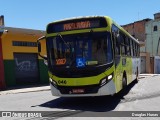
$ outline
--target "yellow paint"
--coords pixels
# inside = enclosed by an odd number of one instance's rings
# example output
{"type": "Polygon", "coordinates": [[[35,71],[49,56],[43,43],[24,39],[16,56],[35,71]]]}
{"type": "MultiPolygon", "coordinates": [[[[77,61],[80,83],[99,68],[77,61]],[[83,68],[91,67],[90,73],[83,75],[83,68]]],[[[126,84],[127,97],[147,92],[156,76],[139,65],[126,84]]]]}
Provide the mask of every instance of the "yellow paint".
{"type": "MultiPolygon", "coordinates": [[[[12,42],[14,41],[31,42],[37,42],[37,39],[45,34],[43,33],[45,32],[42,32],[38,30],[23,29],[17,28],[4,28],[8,30],[8,32],[7,33],[3,33],[2,38],[2,42],[3,58],[5,60],[13,60],[14,58],[13,54],[14,52],[17,53],[38,53],[38,49],[37,47],[23,46],[12,46],[12,42]]],[[[42,41],[42,54],[46,54],[46,48],[45,41],[42,41]]],[[[41,59],[40,56],[39,59],[41,59]]]]}
{"type": "MultiPolygon", "coordinates": [[[[88,34],[91,30],[91,29],[83,29],[81,30],[75,30],[71,31],[59,32],[59,34],[64,35],[72,34],[83,33],[87,33],[88,31],[88,34]]],[[[110,31],[110,29],[107,25],[107,28],[94,28],[92,29],[94,32],[99,32],[106,31],[110,31]]],[[[46,37],[50,37],[57,36],[58,33],[50,33],[52,34],[47,34],[46,37]]]]}
{"type": "MultiPolygon", "coordinates": [[[[105,78],[112,73],[113,73],[114,69],[114,66],[113,66],[105,72],[100,74],[100,75],[88,77],[74,78],[61,78],[54,75],[50,72],[49,73],[49,77],[53,79],[51,80],[53,80],[60,86],[77,86],[92,85],[99,84],[101,79],[105,78]],[[67,84],[62,84],[57,81],[64,81],[65,79],[66,83],[67,84]]],[[[113,80],[114,82],[114,79],[113,80]]]]}

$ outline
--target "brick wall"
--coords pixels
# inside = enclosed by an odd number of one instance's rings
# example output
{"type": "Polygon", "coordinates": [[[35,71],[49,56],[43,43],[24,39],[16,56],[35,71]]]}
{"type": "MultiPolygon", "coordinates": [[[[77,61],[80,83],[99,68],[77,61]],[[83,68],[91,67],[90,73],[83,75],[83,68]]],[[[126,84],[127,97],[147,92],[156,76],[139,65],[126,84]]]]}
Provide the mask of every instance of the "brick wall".
{"type": "Polygon", "coordinates": [[[135,23],[126,24],[128,25],[125,25],[121,26],[133,36],[140,41],[143,41],[143,43],[146,39],[145,30],[145,26],[146,22],[150,21],[152,19],[144,19],[144,20],[133,22],[135,23]]]}

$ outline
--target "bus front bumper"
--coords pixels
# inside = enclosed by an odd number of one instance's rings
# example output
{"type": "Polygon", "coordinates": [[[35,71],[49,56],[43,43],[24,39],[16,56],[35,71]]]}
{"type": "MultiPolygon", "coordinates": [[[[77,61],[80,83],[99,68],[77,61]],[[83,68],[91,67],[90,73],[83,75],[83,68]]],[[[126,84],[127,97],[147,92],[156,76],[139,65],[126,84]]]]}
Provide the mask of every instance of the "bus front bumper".
{"type": "MultiPolygon", "coordinates": [[[[112,95],[116,93],[116,90],[115,85],[113,81],[114,80],[110,80],[108,83],[101,87],[100,85],[96,88],[96,87],[92,89],[93,88],[91,88],[93,91],[93,93],[88,92],[84,92],[83,89],[81,89],[77,88],[73,91],[78,92],[80,93],[74,93],[70,91],[72,91],[70,87],[70,90],[69,90],[66,88],[66,92],[68,90],[68,92],[69,93],[61,93],[63,92],[58,89],[58,88],[51,83],[50,82],[51,92],[53,96],[69,97],[78,97],[93,96],[97,96],[112,95]],[[98,90],[94,90],[95,88],[98,90]]],[[[64,88],[63,86],[64,90],[63,91],[65,91],[65,86],[64,88]]],[[[87,86],[86,89],[88,89],[87,86]]]]}

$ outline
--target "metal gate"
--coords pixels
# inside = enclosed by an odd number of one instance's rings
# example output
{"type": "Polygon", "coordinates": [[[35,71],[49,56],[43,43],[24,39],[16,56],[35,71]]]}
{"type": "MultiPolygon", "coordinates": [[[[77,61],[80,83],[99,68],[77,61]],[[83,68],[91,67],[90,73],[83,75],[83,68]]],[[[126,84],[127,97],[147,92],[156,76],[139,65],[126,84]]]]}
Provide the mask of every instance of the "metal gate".
{"type": "Polygon", "coordinates": [[[146,73],[146,57],[142,56],[141,59],[141,73],[146,73]]]}
{"type": "Polygon", "coordinates": [[[156,74],[160,74],[160,56],[155,56],[154,59],[154,73],[156,74]]]}
{"type": "Polygon", "coordinates": [[[16,82],[18,84],[26,84],[37,83],[39,80],[38,63],[38,55],[33,53],[34,54],[30,53],[32,54],[28,53],[23,54],[21,53],[14,53],[15,68],[15,72],[16,82]]]}

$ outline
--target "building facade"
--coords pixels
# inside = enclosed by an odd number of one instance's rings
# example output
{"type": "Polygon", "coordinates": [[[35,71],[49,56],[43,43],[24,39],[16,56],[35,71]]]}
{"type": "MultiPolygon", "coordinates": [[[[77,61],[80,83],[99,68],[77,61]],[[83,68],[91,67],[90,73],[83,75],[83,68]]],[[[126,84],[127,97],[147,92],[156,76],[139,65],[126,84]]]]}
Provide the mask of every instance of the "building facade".
{"type": "Polygon", "coordinates": [[[126,30],[126,31],[130,33],[130,34],[141,42],[145,42],[146,39],[145,28],[146,23],[152,19],[146,18],[148,19],[139,20],[141,21],[136,21],[136,22],[121,26],[126,30]]]}
{"type": "Polygon", "coordinates": [[[140,41],[141,47],[140,51],[142,52],[140,53],[141,59],[141,73],[155,73],[160,74],[160,13],[156,13],[155,15],[154,13],[154,19],[146,19],[134,22],[134,23],[129,24],[122,26],[125,29],[132,35],[140,41]]]}
{"type": "Polygon", "coordinates": [[[145,52],[150,53],[151,60],[151,64],[153,64],[152,69],[153,73],[160,74],[160,56],[159,58],[160,54],[160,13],[156,13],[155,15],[154,13],[154,19],[148,22],[147,23],[145,27],[146,33],[146,41],[145,52]]]}
{"type": "Polygon", "coordinates": [[[146,52],[149,52],[151,57],[158,56],[160,56],[160,47],[159,43],[160,39],[160,13],[156,13],[158,14],[154,14],[154,19],[148,22],[145,27],[146,33],[146,39],[147,37],[146,42],[146,52]]]}
{"type": "MultiPolygon", "coordinates": [[[[47,67],[44,63],[43,59],[38,56],[37,39],[45,34],[45,31],[27,29],[4,27],[4,28],[6,32],[1,34],[0,47],[0,64],[2,67],[0,66],[0,69],[4,69],[4,73],[0,73],[1,75],[4,74],[4,80],[0,80],[5,82],[6,87],[12,86],[23,85],[35,84],[48,83],[48,76],[47,67]]],[[[42,41],[42,49],[42,54],[46,54],[46,48],[45,41],[42,41]]]]}

